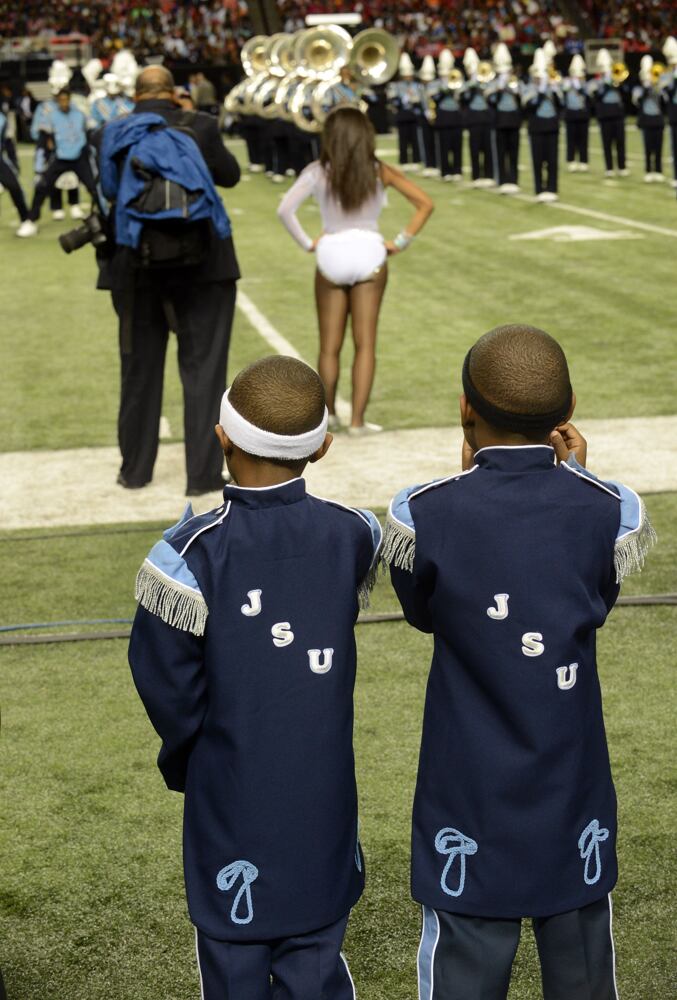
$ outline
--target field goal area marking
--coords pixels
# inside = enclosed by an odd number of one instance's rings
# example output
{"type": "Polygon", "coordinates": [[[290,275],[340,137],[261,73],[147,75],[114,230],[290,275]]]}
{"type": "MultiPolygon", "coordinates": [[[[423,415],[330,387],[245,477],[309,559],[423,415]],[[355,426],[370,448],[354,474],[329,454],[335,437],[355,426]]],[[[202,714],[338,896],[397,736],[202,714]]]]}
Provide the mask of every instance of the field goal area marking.
{"type": "MultiPolygon", "coordinates": [[[[280,333],[242,290],[238,288],[236,300],[236,305],[243,313],[251,325],[276,353],[293,357],[305,362],[305,360],[295,347],[280,333]]],[[[349,403],[337,394],[336,399],[336,413],[344,421],[349,420],[351,416],[351,407],[349,403]]]]}

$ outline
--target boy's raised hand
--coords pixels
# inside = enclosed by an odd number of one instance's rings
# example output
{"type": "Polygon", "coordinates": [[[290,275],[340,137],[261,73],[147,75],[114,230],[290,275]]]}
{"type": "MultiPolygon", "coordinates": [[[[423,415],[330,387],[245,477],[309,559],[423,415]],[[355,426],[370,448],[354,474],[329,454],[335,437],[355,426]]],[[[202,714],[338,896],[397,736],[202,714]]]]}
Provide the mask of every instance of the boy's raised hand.
{"type": "Polygon", "coordinates": [[[587,441],[570,421],[558,426],[550,435],[550,442],[554,449],[558,464],[564,462],[573,454],[579,465],[585,467],[587,456],[587,441]]]}

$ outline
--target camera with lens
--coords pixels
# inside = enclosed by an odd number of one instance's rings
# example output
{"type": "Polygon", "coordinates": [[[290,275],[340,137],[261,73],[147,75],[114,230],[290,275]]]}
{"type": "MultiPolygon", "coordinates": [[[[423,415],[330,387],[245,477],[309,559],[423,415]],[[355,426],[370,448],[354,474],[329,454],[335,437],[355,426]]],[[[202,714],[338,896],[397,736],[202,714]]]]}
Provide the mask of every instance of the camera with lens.
{"type": "Polygon", "coordinates": [[[81,225],[58,237],[62,249],[68,254],[90,243],[97,249],[102,247],[107,241],[104,221],[98,213],[93,212],[81,225]]]}

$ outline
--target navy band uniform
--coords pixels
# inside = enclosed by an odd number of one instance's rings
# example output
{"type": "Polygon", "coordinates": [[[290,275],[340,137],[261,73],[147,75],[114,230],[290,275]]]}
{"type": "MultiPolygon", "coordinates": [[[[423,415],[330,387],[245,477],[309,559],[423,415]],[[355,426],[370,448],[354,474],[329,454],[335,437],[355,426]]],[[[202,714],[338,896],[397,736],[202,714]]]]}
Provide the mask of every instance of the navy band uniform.
{"type": "MultiPolygon", "coordinates": [[[[383,557],[390,563],[393,583],[409,623],[436,636],[426,698],[421,749],[413,816],[412,894],[428,911],[452,914],[489,944],[496,920],[514,921],[526,916],[544,920],[604,901],[616,882],[616,802],[607,749],[595,655],[595,635],[615,602],[622,576],[639,567],[654,536],[641,501],[631,490],[614,483],[603,483],[574,463],[556,467],[550,446],[488,447],[477,451],[472,471],[401,492],[390,505],[383,557]],[[552,509],[558,510],[558,532],[552,537],[552,509]]],[[[495,943],[508,970],[512,961],[504,954],[505,934],[495,943]]],[[[612,998],[613,981],[607,977],[603,999],[612,998]]],[[[598,919],[592,919],[590,934],[598,941],[598,919]]],[[[422,1000],[437,1000],[437,993],[422,993],[422,1000]]],[[[490,999],[506,996],[497,986],[490,999]]],[[[613,968],[606,953],[604,968],[613,968]]]]}
{"type": "MultiPolygon", "coordinates": [[[[184,867],[190,917],[198,929],[199,953],[209,966],[229,961],[215,942],[231,943],[231,966],[237,976],[253,944],[262,946],[251,974],[258,983],[274,972],[286,939],[289,952],[304,946],[291,940],[310,935],[306,948],[333,955],[326,983],[288,994],[303,1000],[309,995],[351,1000],[350,979],[339,956],[345,920],[364,889],[364,864],[359,841],[352,736],[356,656],[353,630],[360,598],[372,587],[382,532],[374,516],[307,495],[302,478],[264,489],[225,488],[223,505],[208,514],[190,518],[190,512],[153,548],[140,572],[136,590],[140,601],[130,643],[130,661],[135,682],[163,745],[157,762],[169,788],[184,792],[184,867]]],[[[204,994],[207,1000],[224,996],[215,989],[204,994]]],[[[255,996],[242,990],[232,1000],[255,996]]]]}

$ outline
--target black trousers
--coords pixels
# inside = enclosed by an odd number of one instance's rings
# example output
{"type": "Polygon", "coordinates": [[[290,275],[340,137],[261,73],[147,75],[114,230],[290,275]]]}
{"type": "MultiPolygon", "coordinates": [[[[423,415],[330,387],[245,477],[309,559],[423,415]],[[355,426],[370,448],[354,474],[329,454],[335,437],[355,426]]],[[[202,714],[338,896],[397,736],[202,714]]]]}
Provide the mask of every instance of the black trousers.
{"type": "Polygon", "coordinates": [[[427,120],[423,120],[420,126],[421,134],[423,145],[424,162],[426,168],[436,168],[441,169],[437,161],[434,135],[433,128],[427,120]]]}
{"type": "Polygon", "coordinates": [[[534,175],[535,191],[537,195],[546,190],[553,193],[557,193],[558,171],[558,132],[534,132],[529,135],[531,147],[534,175]],[[547,179],[544,185],[543,177],[544,167],[547,171],[547,179]]]}
{"type": "MultiPolygon", "coordinates": [[[[423,927],[418,957],[419,1000],[507,1000],[512,966],[519,942],[521,930],[521,919],[494,919],[453,914],[423,907],[423,927]]],[[[532,923],[540,960],[543,1000],[617,1000],[612,922],[611,897],[606,897],[583,908],[549,917],[532,919],[532,923]]]]}
{"type": "Polygon", "coordinates": [[[657,127],[643,127],[642,132],[645,155],[645,172],[650,173],[654,172],[662,174],[662,153],[664,126],[660,125],[657,127]]]}
{"type": "Polygon", "coordinates": [[[263,155],[261,137],[261,128],[257,121],[252,121],[251,116],[243,116],[239,125],[239,131],[246,144],[249,163],[258,165],[263,163],[263,155]]]}
{"type": "Polygon", "coordinates": [[[399,146],[399,162],[401,165],[409,163],[419,163],[423,161],[425,157],[421,133],[417,121],[397,123],[399,146]]]}
{"type": "MultiPolygon", "coordinates": [[[[120,472],[130,484],[141,486],[151,481],[158,448],[165,358],[169,329],[177,333],[179,370],[184,393],[184,436],[188,487],[207,488],[217,480],[222,470],[223,454],[214,432],[214,426],[218,421],[221,397],[225,387],[228,352],[236,297],[236,283],[232,281],[198,284],[188,281],[173,281],[161,276],[154,276],[149,286],[136,288],[133,295],[131,326],[131,352],[123,352],[121,330],[121,392],[118,425],[118,437],[122,460],[120,472]]],[[[113,290],[113,304],[121,320],[126,306],[125,293],[113,290]]]]}
{"type": "Polygon", "coordinates": [[[579,162],[588,164],[588,158],[589,120],[575,120],[566,122],[566,158],[568,163],[574,162],[578,156],[579,162]]]}
{"type": "MultiPolygon", "coordinates": [[[[63,191],[57,187],[53,187],[49,194],[49,198],[50,210],[53,212],[58,211],[63,209],[63,191]]],[[[66,191],[68,203],[71,207],[75,205],[79,204],[79,188],[73,188],[66,191]]]]}
{"type": "Polygon", "coordinates": [[[476,180],[482,178],[493,179],[493,162],[491,146],[491,131],[489,125],[482,124],[480,125],[470,125],[469,130],[469,141],[471,161],[472,179],[476,180]]]}
{"type": "Polygon", "coordinates": [[[455,127],[437,128],[433,130],[436,153],[436,165],[440,168],[442,176],[462,174],[462,126],[453,126],[455,127]]]}
{"type": "Polygon", "coordinates": [[[15,169],[0,157],[0,183],[8,192],[14,204],[22,222],[28,218],[28,209],[23,191],[15,169]]]}
{"type": "Polygon", "coordinates": [[[318,931],[270,941],[236,943],[211,939],[196,930],[196,948],[203,1000],[321,1000],[355,1000],[354,984],[341,949],[348,919],[347,915],[335,923],[318,931]]]}
{"type": "Polygon", "coordinates": [[[618,169],[625,169],[626,164],[625,141],[625,118],[615,118],[599,120],[600,130],[604,153],[605,165],[607,171],[614,169],[613,156],[613,150],[615,145],[618,169]]]}
{"type": "Polygon", "coordinates": [[[55,159],[50,162],[45,171],[37,182],[31,207],[29,217],[34,222],[39,219],[42,205],[51,190],[56,180],[65,172],[74,171],[86,188],[95,205],[98,201],[95,181],[88,155],[87,150],[84,150],[78,159],[73,161],[55,159]]]}
{"type": "Polygon", "coordinates": [[[520,134],[519,128],[501,128],[494,131],[493,136],[495,151],[497,175],[497,181],[498,185],[509,184],[518,184],[518,165],[520,134]]]}

